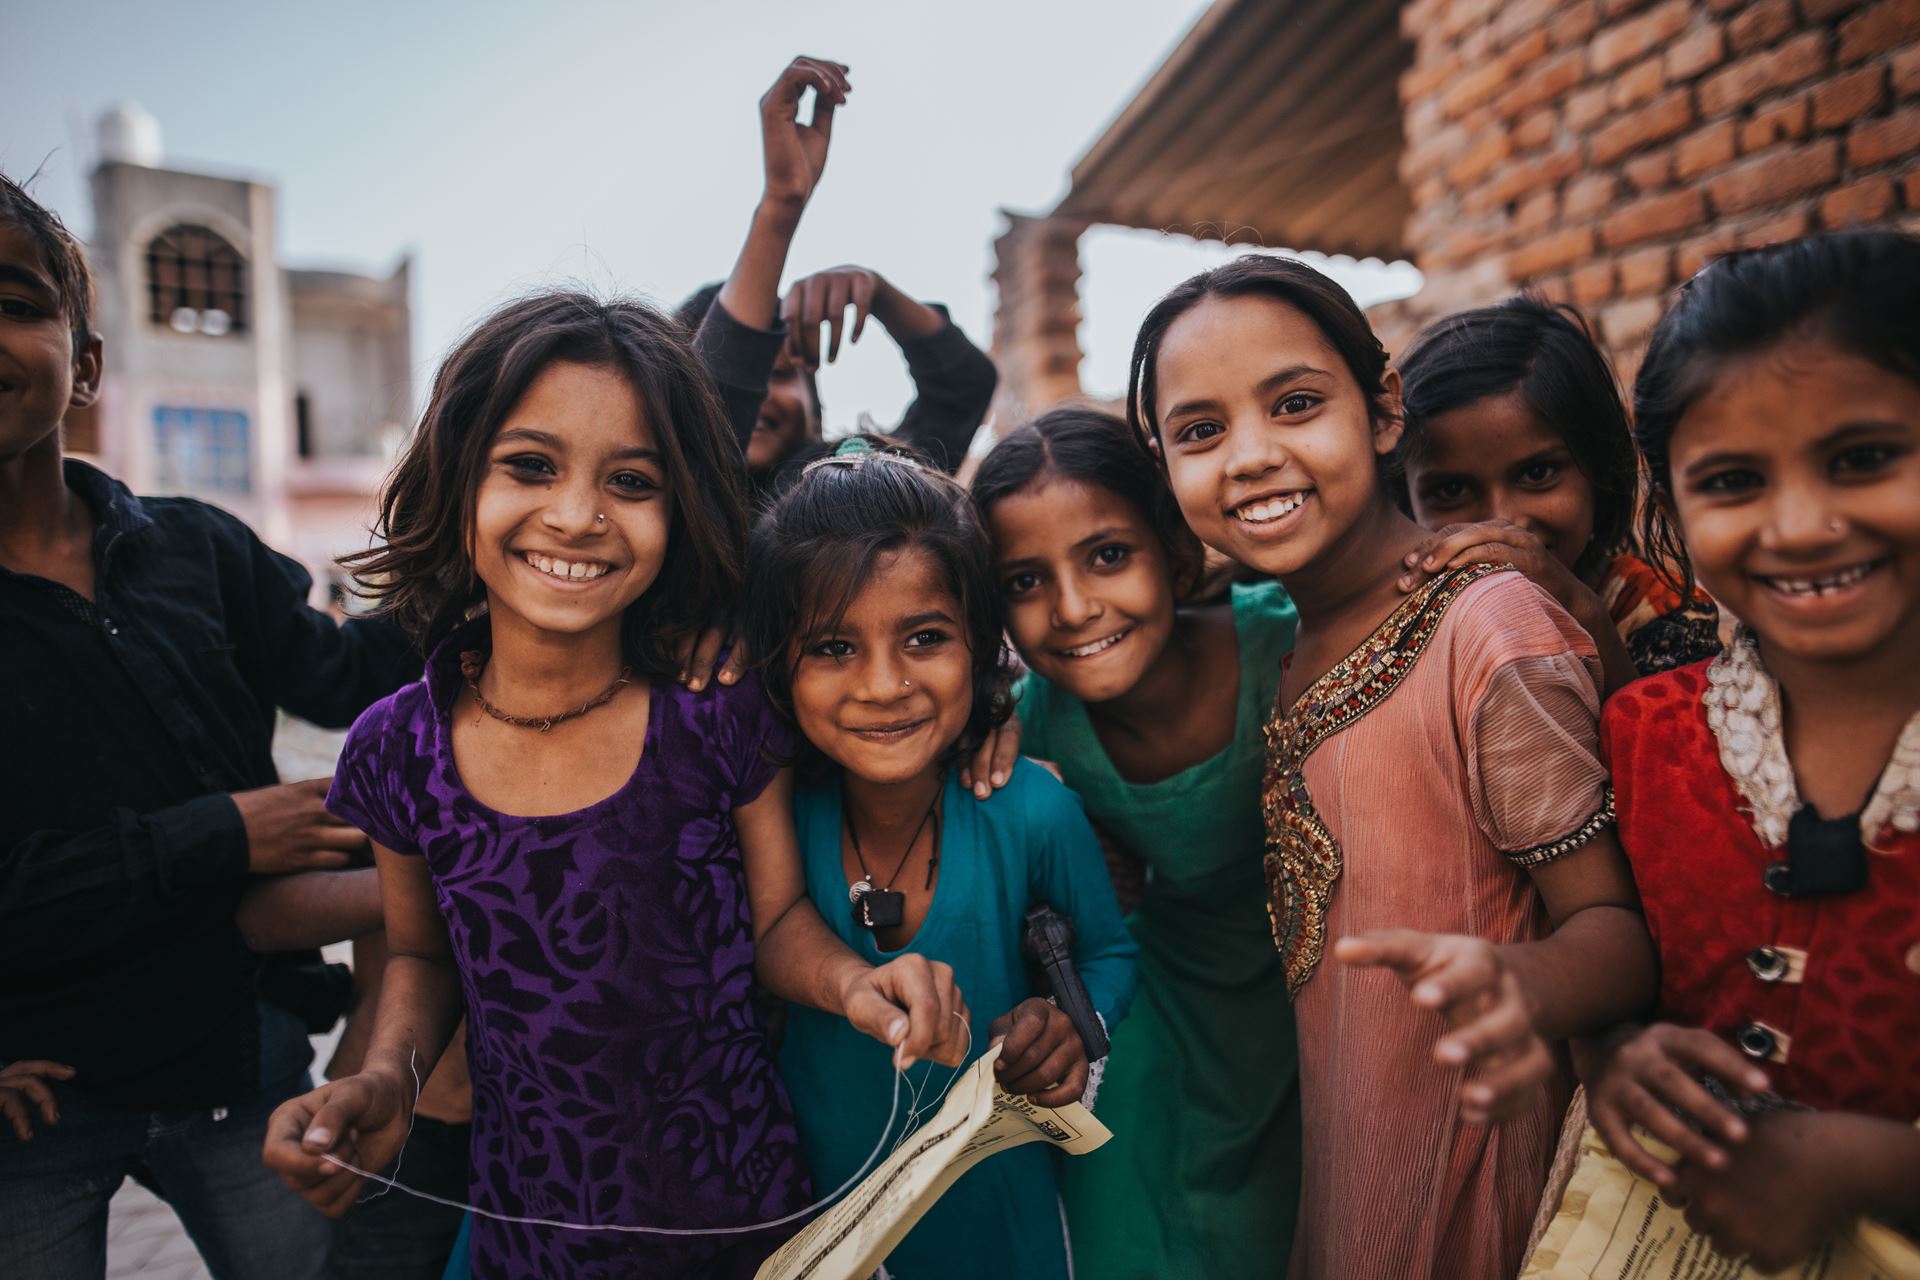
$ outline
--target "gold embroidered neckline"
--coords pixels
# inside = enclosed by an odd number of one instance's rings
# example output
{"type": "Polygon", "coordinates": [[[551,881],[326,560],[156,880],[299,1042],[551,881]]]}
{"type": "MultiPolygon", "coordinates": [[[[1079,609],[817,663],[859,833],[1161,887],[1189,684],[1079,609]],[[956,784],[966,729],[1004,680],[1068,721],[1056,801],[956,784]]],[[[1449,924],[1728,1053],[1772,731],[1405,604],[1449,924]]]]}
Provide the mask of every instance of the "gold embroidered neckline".
{"type": "Polygon", "coordinates": [[[1446,609],[1473,583],[1510,565],[1475,564],[1441,575],[1406,599],[1348,655],[1315,680],[1283,711],[1278,704],[1266,727],[1268,762],[1261,793],[1268,834],[1264,864],[1269,888],[1268,913],[1275,943],[1284,961],[1290,996],[1297,996],[1317,965],[1324,951],[1326,915],[1343,865],[1343,853],[1318,816],[1304,780],[1304,763],[1317,747],[1382,703],[1408,674],[1432,638],[1446,609]]]}

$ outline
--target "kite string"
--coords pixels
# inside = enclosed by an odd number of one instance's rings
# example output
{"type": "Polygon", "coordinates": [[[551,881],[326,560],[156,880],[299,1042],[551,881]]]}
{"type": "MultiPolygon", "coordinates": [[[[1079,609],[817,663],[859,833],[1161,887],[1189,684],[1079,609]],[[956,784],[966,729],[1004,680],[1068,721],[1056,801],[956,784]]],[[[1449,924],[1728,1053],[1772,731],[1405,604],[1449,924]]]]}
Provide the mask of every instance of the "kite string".
{"type": "MultiPolygon", "coordinates": [[[[840,1186],[816,1202],[771,1221],[737,1226],[698,1228],[674,1228],[612,1224],[585,1224],[538,1217],[502,1213],[413,1188],[385,1175],[364,1169],[328,1152],[320,1158],[344,1170],[419,1199],[503,1223],[568,1230],[647,1234],[680,1237],[722,1236],[748,1234],[783,1226],[800,1220],[835,1202],[860,1182],[880,1160],[888,1145],[888,1136],[899,1113],[902,1088],[906,1081],[906,1070],[896,1067],[889,1116],[875,1147],[858,1169],[840,1186]]],[[[968,1041],[961,1062],[972,1053],[971,1028],[961,1019],[968,1041]]],[[[946,1086],[950,1089],[960,1070],[956,1067],[946,1086]]],[[[915,1089],[916,1113],[919,1094],[915,1089]]]]}

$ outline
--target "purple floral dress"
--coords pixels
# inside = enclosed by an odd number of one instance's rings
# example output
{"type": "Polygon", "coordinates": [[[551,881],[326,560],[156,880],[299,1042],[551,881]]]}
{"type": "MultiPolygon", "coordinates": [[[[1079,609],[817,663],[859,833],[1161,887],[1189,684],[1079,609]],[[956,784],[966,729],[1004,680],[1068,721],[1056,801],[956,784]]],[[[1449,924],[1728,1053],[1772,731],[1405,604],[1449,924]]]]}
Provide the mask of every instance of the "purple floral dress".
{"type": "MultiPolygon", "coordinates": [[[[779,1218],[808,1202],[808,1184],[791,1109],[751,995],[753,947],[743,867],[731,811],[762,793],[791,744],[754,679],[697,693],[656,683],[642,755],[629,782],[601,802],[567,815],[522,818],[493,811],[465,790],[453,761],[448,714],[461,687],[457,650],[484,641],[484,621],[440,646],[424,680],[371,707],[351,730],[326,807],[393,851],[425,856],[465,993],[473,1095],[471,1201],[491,1211],[577,1222],[685,1228],[738,1225],[779,1218]]],[[[475,1277],[746,1277],[794,1228],[693,1239],[508,1225],[475,1215],[471,1250],[475,1277]]]]}

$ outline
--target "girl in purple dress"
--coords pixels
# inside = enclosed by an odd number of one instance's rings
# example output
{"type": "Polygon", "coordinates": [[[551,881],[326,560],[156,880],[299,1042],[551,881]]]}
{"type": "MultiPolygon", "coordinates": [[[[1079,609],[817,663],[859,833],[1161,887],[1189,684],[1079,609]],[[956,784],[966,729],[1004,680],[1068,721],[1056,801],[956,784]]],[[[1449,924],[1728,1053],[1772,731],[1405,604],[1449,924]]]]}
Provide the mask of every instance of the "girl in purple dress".
{"type": "Polygon", "coordinates": [[[415,630],[430,654],[427,679],[375,705],[353,726],[328,805],[374,841],[392,954],[363,1071],[286,1103],[271,1120],[266,1160],[326,1213],[351,1207],[364,1181],[323,1157],[382,1170],[403,1147],[416,1094],[464,1011],[473,1088],[472,1263],[476,1277],[749,1276],[786,1230],[696,1234],[783,1219],[810,1199],[793,1119],[750,989],[756,975],[773,993],[844,1017],[907,1061],[960,1059],[966,1012],[948,970],[911,956],[874,968],[835,938],[808,902],[791,816],[790,741],[753,679],[692,692],[674,683],[676,645],[734,603],[744,560],[744,498],[738,450],[688,344],[675,323],[640,305],[551,292],[508,305],[467,336],[440,371],[423,422],[383,497],[380,545],[355,565],[382,610],[415,630]],[[571,1229],[553,1223],[693,1232],[683,1235],[571,1229]]]}

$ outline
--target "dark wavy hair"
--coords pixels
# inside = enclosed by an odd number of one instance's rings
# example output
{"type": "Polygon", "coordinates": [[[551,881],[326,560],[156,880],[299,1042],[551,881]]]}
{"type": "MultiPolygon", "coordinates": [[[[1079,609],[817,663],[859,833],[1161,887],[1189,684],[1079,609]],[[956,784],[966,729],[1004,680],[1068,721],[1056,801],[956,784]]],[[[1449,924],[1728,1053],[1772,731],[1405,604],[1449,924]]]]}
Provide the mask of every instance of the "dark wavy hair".
{"type": "MultiPolygon", "coordinates": [[[[1656,328],[1634,386],[1635,437],[1646,465],[1656,505],[1671,505],[1670,442],[1679,421],[1728,364],[1790,339],[1822,340],[1920,385],[1920,238],[1887,229],[1862,229],[1828,233],[1752,250],[1737,251],[1715,259],[1686,283],[1656,328]]],[[[1681,587],[1692,588],[1692,567],[1677,531],[1663,518],[1656,527],[1643,511],[1642,537],[1678,575],[1681,587]]]]}
{"type": "MultiPolygon", "coordinates": [[[[1496,304],[1446,316],[1423,329],[1396,363],[1401,375],[1405,430],[1396,450],[1399,474],[1422,458],[1431,441],[1426,429],[1435,417],[1489,398],[1513,394],[1559,435],[1594,494],[1593,538],[1574,566],[1582,578],[1629,545],[1638,490],[1639,465],[1627,414],[1611,365],[1595,342],[1585,318],[1572,305],[1552,303],[1536,295],[1522,294],[1496,304]]],[[[1411,514],[1411,493],[1403,482],[1398,493],[1404,510],[1411,514]]]]}
{"type": "Polygon", "coordinates": [[[342,560],[380,614],[393,618],[430,651],[485,598],[469,556],[476,496],[495,434],[535,378],[555,361],[612,369],[629,382],[656,434],[672,506],[666,555],[659,577],[627,610],[622,634],[628,659],[651,679],[671,679],[677,671],[676,642],[733,610],[744,570],[746,510],[740,454],[718,401],[679,324],[642,303],[553,290],[516,300],[494,312],[466,335],[441,365],[422,419],[384,489],[376,530],[380,545],[342,560]]]}
{"type": "MultiPolygon", "coordinates": [[[[967,494],[958,483],[904,447],[870,435],[871,455],[825,459],[798,477],[755,524],[744,592],[744,636],[775,707],[791,722],[794,718],[792,692],[799,659],[817,638],[835,630],[884,554],[910,549],[922,550],[936,565],[959,604],[972,659],[973,693],[968,725],[950,749],[950,760],[971,751],[1011,715],[1011,656],[1004,641],[1002,609],[994,578],[991,545],[967,494]]],[[[805,775],[818,778],[831,770],[825,756],[803,740],[798,764],[805,775]]]]}
{"type": "Polygon", "coordinates": [[[1306,315],[1335,349],[1369,402],[1375,423],[1395,416],[1384,383],[1388,357],[1363,313],[1339,284],[1301,261],[1269,254],[1251,253],[1190,277],[1158,300],[1143,319],[1132,351],[1126,407],[1128,424],[1142,445],[1151,451],[1158,440],[1157,359],[1164,336],[1175,321],[1202,301],[1214,297],[1266,297],[1285,303],[1306,315]]]}
{"type": "Polygon", "coordinates": [[[28,194],[23,184],[18,184],[0,172],[0,225],[17,226],[34,244],[69,325],[74,355],[77,359],[92,337],[91,319],[94,297],[94,283],[84,249],[55,213],[28,194]]]}
{"type": "Polygon", "coordinates": [[[1134,507],[1157,538],[1172,568],[1178,596],[1196,587],[1204,561],[1202,546],[1185,521],[1156,459],[1140,444],[1124,419],[1091,406],[1070,406],[1053,409],[998,441],[980,464],[971,482],[971,495],[989,532],[993,507],[1046,477],[1057,477],[1106,490],[1134,507]]]}

